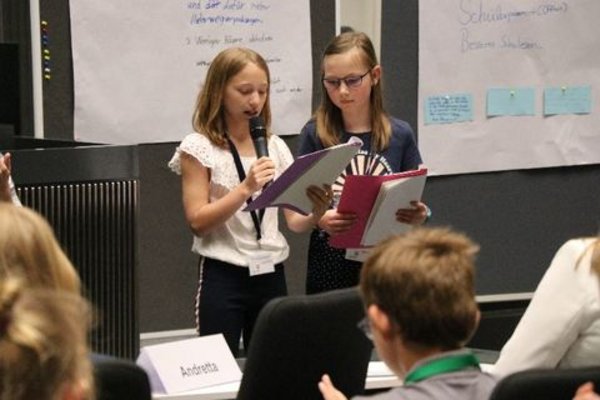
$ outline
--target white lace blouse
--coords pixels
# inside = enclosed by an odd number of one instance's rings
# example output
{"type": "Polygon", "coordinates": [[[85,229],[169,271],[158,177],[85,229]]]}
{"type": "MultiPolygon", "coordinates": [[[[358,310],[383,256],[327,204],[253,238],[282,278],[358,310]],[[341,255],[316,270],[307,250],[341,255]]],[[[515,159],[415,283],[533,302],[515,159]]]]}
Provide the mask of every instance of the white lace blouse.
{"type": "MultiPolygon", "coordinates": [[[[238,211],[222,225],[209,233],[201,237],[194,236],[193,241],[192,251],[203,256],[216,259],[239,266],[248,266],[249,255],[254,253],[258,250],[269,252],[274,263],[280,263],[288,257],[289,247],[278,226],[278,208],[266,208],[262,223],[262,237],[259,244],[257,240],[255,227],[250,213],[242,211],[246,203],[238,211]]],[[[210,142],[206,136],[196,133],[191,133],[185,137],[176,150],[168,165],[176,174],[181,174],[181,152],[185,152],[196,159],[205,167],[209,169],[211,178],[210,185],[209,201],[213,202],[224,196],[238,185],[240,181],[231,152],[216,146],[210,142]]],[[[293,156],[284,141],[273,134],[268,141],[269,156],[275,164],[277,178],[293,161],[293,156]]],[[[248,171],[251,164],[255,161],[257,157],[241,157],[244,170],[248,171]]]]}

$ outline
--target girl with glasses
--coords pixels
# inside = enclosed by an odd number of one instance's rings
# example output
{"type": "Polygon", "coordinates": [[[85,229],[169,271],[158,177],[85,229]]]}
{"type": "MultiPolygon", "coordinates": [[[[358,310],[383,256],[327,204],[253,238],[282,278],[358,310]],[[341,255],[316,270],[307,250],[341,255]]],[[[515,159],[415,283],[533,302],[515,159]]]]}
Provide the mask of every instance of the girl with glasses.
{"type": "MultiPolygon", "coordinates": [[[[345,32],[334,38],[325,49],[321,65],[322,82],[324,91],[320,105],[312,118],[303,128],[300,136],[299,156],[344,142],[355,135],[365,144],[333,186],[334,198],[330,208],[318,221],[311,235],[308,254],[308,266],[306,286],[307,293],[314,293],[357,285],[361,264],[360,259],[353,256],[356,252],[330,247],[328,243],[329,237],[347,231],[355,221],[355,215],[337,212],[336,204],[343,187],[344,176],[348,174],[382,175],[416,169],[421,165],[422,161],[412,130],[408,123],[390,116],[384,111],[381,84],[382,72],[371,41],[363,32],[345,32]]],[[[430,210],[421,202],[415,202],[411,209],[399,209],[396,214],[389,217],[404,223],[420,226],[427,218],[430,210]]]]}

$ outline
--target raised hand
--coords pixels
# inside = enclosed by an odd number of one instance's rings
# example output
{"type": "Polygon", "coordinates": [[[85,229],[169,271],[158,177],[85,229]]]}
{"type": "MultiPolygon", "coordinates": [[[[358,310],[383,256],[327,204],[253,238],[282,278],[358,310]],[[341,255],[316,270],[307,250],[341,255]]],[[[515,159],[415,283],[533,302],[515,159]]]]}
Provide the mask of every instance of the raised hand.
{"type": "Polygon", "coordinates": [[[318,384],[319,389],[324,399],[325,400],[345,400],[347,399],[344,394],[339,391],[333,384],[329,376],[326,374],[322,376],[321,380],[318,384]]]}
{"type": "Polygon", "coordinates": [[[10,185],[11,165],[11,157],[9,153],[7,153],[0,157],[0,201],[11,201],[10,185]]]}

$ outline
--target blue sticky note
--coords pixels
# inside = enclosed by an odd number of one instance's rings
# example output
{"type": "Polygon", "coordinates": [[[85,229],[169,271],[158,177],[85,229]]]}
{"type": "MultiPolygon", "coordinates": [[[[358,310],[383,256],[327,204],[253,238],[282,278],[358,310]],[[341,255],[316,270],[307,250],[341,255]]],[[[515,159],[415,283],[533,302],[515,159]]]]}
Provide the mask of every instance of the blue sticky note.
{"type": "Polygon", "coordinates": [[[504,116],[512,116],[535,115],[535,92],[534,88],[492,88],[487,91],[487,117],[504,116]]]}
{"type": "Polygon", "coordinates": [[[572,86],[574,87],[551,88],[544,88],[544,115],[571,114],[589,114],[591,111],[591,86],[572,86]]]}
{"type": "Polygon", "coordinates": [[[473,106],[472,95],[468,93],[462,93],[460,94],[450,94],[446,95],[430,96],[425,99],[424,110],[426,125],[435,124],[455,123],[473,120],[473,106]]]}

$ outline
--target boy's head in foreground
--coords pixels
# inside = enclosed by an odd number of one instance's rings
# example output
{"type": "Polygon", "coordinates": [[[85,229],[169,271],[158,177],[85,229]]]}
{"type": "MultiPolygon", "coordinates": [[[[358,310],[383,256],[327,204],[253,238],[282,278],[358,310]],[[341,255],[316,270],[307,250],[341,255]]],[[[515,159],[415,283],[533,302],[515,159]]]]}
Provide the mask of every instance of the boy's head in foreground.
{"type": "Polygon", "coordinates": [[[362,267],[360,287],[372,336],[379,355],[396,374],[403,376],[420,359],[442,352],[461,348],[468,342],[478,325],[479,313],[475,298],[474,281],[474,260],[479,247],[466,236],[447,228],[417,228],[403,235],[393,237],[379,244],[362,267]]]}

